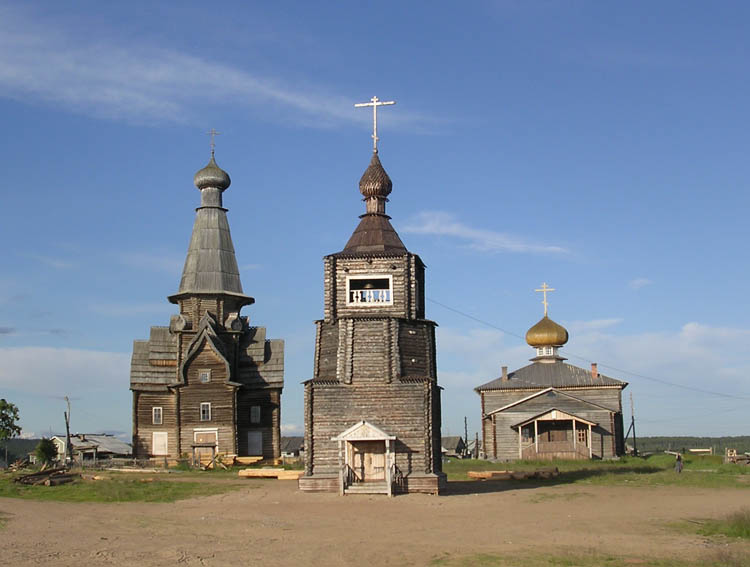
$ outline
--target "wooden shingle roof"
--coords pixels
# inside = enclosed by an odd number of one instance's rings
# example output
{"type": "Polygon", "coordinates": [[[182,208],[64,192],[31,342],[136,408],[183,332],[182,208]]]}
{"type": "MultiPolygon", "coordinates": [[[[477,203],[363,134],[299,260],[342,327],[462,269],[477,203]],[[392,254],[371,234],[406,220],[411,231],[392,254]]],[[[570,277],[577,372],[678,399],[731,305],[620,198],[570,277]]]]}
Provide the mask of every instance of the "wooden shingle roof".
{"type": "Polygon", "coordinates": [[[578,387],[618,387],[623,388],[627,386],[627,382],[621,381],[599,373],[595,379],[590,371],[558,360],[553,363],[535,362],[508,374],[508,379],[503,381],[502,376],[474,389],[478,392],[488,390],[505,390],[526,389],[578,387]]]}

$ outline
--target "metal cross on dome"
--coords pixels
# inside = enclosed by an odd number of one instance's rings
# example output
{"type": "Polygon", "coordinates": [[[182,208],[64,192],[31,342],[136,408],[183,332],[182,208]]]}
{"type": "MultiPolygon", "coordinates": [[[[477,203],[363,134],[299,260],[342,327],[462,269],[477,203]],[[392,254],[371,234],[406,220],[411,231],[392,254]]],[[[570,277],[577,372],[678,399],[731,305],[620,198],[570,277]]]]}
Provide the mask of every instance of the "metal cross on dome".
{"type": "Polygon", "coordinates": [[[545,318],[548,314],[547,292],[557,291],[553,288],[549,288],[545,281],[540,289],[535,289],[534,292],[543,292],[543,298],[544,312],[545,318]]]}
{"type": "Polygon", "coordinates": [[[373,146],[374,152],[377,152],[377,144],[378,140],[377,131],[377,110],[378,106],[390,105],[394,105],[396,101],[380,101],[377,96],[373,96],[370,100],[370,102],[362,103],[357,103],[353,106],[358,107],[364,107],[373,106],[373,146]]]}
{"type": "Polygon", "coordinates": [[[215,147],[215,136],[220,135],[222,134],[213,128],[207,133],[211,137],[210,142],[211,152],[212,156],[214,155],[215,147]]]}

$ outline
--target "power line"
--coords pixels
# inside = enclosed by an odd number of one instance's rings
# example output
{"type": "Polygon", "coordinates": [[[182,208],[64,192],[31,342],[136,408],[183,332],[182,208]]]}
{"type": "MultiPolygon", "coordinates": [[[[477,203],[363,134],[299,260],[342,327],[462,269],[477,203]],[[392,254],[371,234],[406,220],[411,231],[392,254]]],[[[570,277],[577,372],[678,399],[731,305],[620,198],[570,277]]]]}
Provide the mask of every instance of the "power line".
{"type": "MultiPolygon", "coordinates": [[[[750,397],[708,390],[671,382],[666,380],[626,370],[604,363],[597,363],[602,367],[633,376],[665,385],[699,393],[707,394],[737,400],[750,399],[750,397]]],[[[525,337],[505,329],[479,318],[439,302],[428,297],[427,300],[450,311],[516,338],[525,341],[525,337]]],[[[588,362],[594,362],[590,359],[567,351],[569,357],[576,358],[588,362]]]]}

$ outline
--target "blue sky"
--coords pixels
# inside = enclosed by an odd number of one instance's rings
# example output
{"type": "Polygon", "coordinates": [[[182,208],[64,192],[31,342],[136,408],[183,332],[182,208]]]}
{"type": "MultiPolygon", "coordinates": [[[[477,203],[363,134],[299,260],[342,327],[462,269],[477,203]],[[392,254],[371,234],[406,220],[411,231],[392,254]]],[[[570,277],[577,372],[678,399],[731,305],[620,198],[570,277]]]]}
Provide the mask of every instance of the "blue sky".
{"type": "Polygon", "coordinates": [[[18,404],[26,435],[62,430],[63,395],[72,397],[72,429],[130,431],[129,360],[133,339],[147,338],[150,325],[166,325],[175,308],[165,298],[176,291],[199,196],[191,178],[209,159],[208,129],[218,129],[216,159],[234,181],[224,196],[245,292],[257,300],[244,314],[286,343],[286,381],[281,412],[286,434],[302,431],[302,381],[312,376],[314,321],[322,316],[322,256],[342,249],[364,209],[356,185],[371,156],[371,114],[352,105],[374,96],[398,102],[379,114],[380,157],[395,186],[387,209],[404,243],[427,263],[428,317],[438,322],[438,373],[443,390],[443,434],[462,434],[465,415],[472,435],[479,423],[479,402],[473,388],[498,376],[502,365],[519,368],[534,354],[521,337],[542,315],[541,297],[532,291],[545,281],[558,290],[550,295],[550,317],[569,328],[571,339],[561,353],[583,368],[595,360],[604,374],[630,382],[623,399],[633,395],[639,435],[749,435],[746,411],[750,389],[747,239],[748,180],[749,8],[746,3],[658,2],[536,2],[413,3],[397,2],[180,3],[12,2],[0,2],[0,149],[4,166],[0,234],[5,242],[0,273],[0,395],[18,404]]]}

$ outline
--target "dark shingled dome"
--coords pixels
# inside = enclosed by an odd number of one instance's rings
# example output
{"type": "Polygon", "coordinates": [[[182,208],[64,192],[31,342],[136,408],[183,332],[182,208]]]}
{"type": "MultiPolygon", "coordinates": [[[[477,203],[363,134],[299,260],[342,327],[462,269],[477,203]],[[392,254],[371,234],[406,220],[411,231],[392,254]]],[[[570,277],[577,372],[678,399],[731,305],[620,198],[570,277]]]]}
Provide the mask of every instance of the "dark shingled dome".
{"type": "Polygon", "coordinates": [[[194,179],[194,184],[198,189],[213,188],[217,188],[223,191],[230,186],[231,180],[228,174],[220,168],[216,163],[213,154],[209,163],[195,174],[194,179]]]}
{"type": "Polygon", "coordinates": [[[386,197],[392,192],[392,182],[382,165],[376,152],[374,152],[368,167],[362,176],[359,183],[360,192],[365,198],[372,197],[386,197]]]}
{"type": "Polygon", "coordinates": [[[569,337],[566,329],[550,319],[545,315],[540,321],[530,328],[526,334],[526,340],[529,345],[533,347],[554,346],[562,346],[567,342],[569,337]]]}

